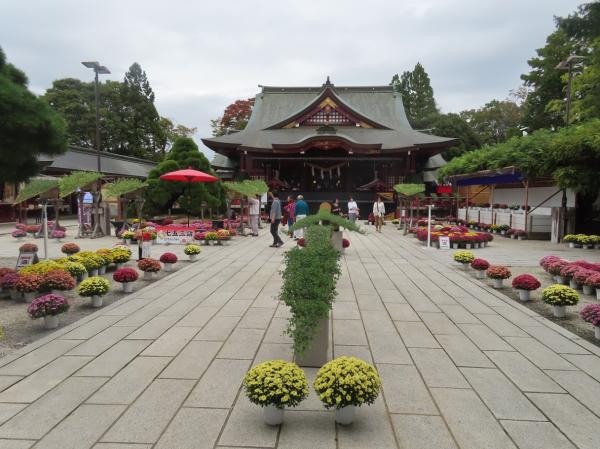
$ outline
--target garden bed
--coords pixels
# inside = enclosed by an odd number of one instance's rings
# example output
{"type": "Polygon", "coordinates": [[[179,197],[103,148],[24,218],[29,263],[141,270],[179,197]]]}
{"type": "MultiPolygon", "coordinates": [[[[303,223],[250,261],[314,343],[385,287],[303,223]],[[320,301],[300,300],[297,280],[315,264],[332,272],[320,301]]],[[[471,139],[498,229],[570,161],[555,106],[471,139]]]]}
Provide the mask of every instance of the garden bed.
{"type": "MultiPolygon", "coordinates": [[[[11,352],[53,332],[44,328],[43,320],[32,320],[27,313],[27,303],[0,297],[0,326],[3,330],[4,336],[0,341],[0,358],[11,352]]],[[[89,298],[80,297],[74,289],[66,292],[64,296],[71,306],[68,312],[60,315],[60,328],[68,325],[98,310],[92,307],[89,298]]],[[[123,292],[119,284],[112,280],[113,270],[101,276],[111,281],[111,289],[103,298],[104,307],[122,299],[130,294],[123,292]]],[[[144,280],[142,276],[134,284],[134,292],[173,273],[182,268],[190,262],[181,259],[175,266],[174,272],[159,271],[152,280],[144,280]]],[[[16,263],[16,258],[0,258],[0,267],[14,267],[16,263]]],[[[136,268],[136,260],[131,260],[124,266],[136,268]]]]}

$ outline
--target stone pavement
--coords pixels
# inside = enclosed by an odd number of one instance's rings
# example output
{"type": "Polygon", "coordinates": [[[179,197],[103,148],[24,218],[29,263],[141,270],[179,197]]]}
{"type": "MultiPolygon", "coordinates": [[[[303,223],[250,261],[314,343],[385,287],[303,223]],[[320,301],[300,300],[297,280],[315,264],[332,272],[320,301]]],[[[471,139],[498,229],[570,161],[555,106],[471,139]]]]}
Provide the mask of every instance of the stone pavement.
{"type": "MultiPolygon", "coordinates": [[[[449,253],[427,251],[388,226],[382,234],[350,235],[352,245],[342,257],[342,275],[332,316],[332,355],[355,355],[376,364],[383,380],[383,394],[373,406],[359,408],[355,424],[348,427],[335,426],[332,411],[326,411],[313,394],[297,408],[286,412],[282,427],[265,427],[260,408],[250,404],[240,390],[243,375],[251,365],[267,359],[292,357],[290,340],[282,335],[288,311],[274,299],[279,289],[284,249],[267,248],[269,237],[238,239],[231,245],[204,252],[199,261],[138,292],[0,360],[0,449],[33,448],[79,449],[306,448],[506,449],[599,449],[600,441],[600,348],[580,339],[453,267],[449,253]]],[[[317,369],[306,369],[310,381],[317,369]]]]}

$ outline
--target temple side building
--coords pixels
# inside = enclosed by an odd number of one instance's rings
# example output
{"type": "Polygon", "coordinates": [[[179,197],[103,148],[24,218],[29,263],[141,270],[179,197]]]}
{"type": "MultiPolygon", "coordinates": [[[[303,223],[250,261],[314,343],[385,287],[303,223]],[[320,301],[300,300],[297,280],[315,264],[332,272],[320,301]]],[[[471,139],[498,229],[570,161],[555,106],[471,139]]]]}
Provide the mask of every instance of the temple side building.
{"type": "Polygon", "coordinates": [[[204,144],[217,153],[212,164],[222,178],[244,177],[265,180],[271,188],[279,190],[283,195],[302,193],[314,207],[322,201],[338,198],[344,202],[351,195],[360,203],[371,202],[377,193],[391,200],[394,185],[403,182],[433,182],[432,165],[439,167],[444,161],[439,154],[454,144],[455,139],[435,136],[412,129],[407,119],[401,96],[390,86],[337,87],[328,79],[321,87],[265,87],[256,95],[253,111],[245,130],[222,136],[202,139],[204,144]]]}

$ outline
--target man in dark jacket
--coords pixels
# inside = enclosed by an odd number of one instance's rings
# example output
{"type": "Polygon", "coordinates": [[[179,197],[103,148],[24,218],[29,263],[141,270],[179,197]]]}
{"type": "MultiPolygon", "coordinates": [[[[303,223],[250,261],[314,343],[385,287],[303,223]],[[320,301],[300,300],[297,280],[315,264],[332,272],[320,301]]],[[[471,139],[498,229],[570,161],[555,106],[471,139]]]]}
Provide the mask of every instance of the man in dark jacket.
{"type": "Polygon", "coordinates": [[[281,203],[278,197],[278,192],[272,192],[271,196],[273,200],[270,211],[270,223],[271,221],[270,231],[273,237],[274,241],[271,247],[279,247],[283,245],[283,242],[280,237],[278,232],[278,228],[282,218],[282,212],[281,203]]]}

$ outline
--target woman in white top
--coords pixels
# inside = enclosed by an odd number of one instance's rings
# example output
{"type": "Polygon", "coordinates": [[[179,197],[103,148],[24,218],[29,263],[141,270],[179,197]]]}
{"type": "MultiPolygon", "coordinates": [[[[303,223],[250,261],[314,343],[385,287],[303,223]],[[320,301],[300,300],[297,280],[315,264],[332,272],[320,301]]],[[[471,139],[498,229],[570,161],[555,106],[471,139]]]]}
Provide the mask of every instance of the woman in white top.
{"type": "Polygon", "coordinates": [[[358,218],[359,213],[359,209],[357,205],[357,204],[352,197],[350,197],[348,203],[348,212],[349,220],[353,223],[355,223],[357,218],[358,218]]]}
{"type": "Polygon", "coordinates": [[[248,197],[249,211],[250,226],[252,231],[252,236],[258,236],[258,230],[260,210],[260,202],[258,198],[250,196],[252,197],[248,197]]]}
{"type": "Polygon", "coordinates": [[[375,219],[375,223],[377,232],[381,232],[381,228],[383,223],[383,221],[385,214],[385,206],[381,199],[381,197],[378,197],[376,202],[373,205],[373,214],[375,219]]]}

